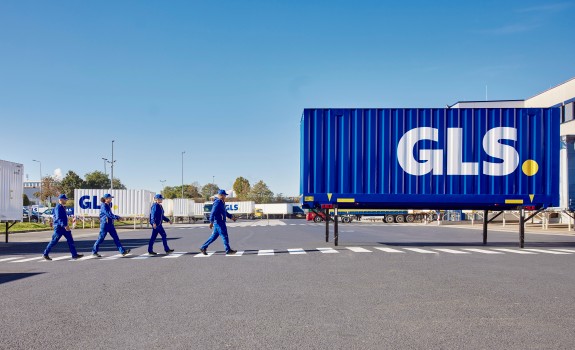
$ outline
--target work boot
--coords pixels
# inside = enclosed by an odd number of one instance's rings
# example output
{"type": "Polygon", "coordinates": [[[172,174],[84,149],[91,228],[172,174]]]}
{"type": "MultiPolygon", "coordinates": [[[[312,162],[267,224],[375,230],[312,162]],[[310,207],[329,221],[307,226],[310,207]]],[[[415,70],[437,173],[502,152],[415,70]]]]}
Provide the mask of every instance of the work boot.
{"type": "Polygon", "coordinates": [[[124,256],[128,255],[131,251],[131,249],[129,249],[125,250],[123,253],[120,253],[124,256]]]}
{"type": "Polygon", "coordinates": [[[85,256],[83,255],[85,254],[78,254],[74,256],[73,255],[72,259],[79,259],[85,256]]]}
{"type": "Polygon", "coordinates": [[[94,253],[93,252],[92,257],[97,258],[103,257],[98,253],[94,253]]]}
{"type": "Polygon", "coordinates": [[[150,255],[156,255],[159,253],[157,253],[153,251],[147,253],[150,255]]]}
{"type": "Polygon", "coordinates": [[[233,255],[237,253],[237,251],[232,249],[231,249],[227,251],[226,254],[227,255],[233,255]]]}
{"type": "Polygon", "coordinates": [[[200,248],[200,252],[204,255],[207,255],[206,249],[200,248]]]}
{"type": "Polygon", "coordinates": [[[43,259],[49,261],[53,260],[48,256],[50,255],[43,255],[43,259]]]}
{"type": "Polygon", "coordinates": [[[165,251],[167,253],[165,254],[170,254],[174,252],[174,250],[173,249],[169,249],[165,251]]]}

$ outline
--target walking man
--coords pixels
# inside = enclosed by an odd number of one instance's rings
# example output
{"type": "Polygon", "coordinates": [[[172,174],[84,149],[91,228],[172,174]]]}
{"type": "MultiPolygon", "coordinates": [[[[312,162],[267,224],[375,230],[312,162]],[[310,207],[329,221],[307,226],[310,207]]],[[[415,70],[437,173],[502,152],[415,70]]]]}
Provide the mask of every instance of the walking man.
{"type": "Polygon", "coordinates": [[[47,246],[43,253],[43,258],[46,260],[52,260],[49,255],[51,250],[58,242],[63,235],[66,239],[73,259],[77,259],[85,256],[82,254],[78,254],[75,247],[73,238],[68,223],[68,219],[65,207],[65,205],[68,199],[65,194],[61,194],[58,198],[59,202],[54,209],[53,216],[53,221],[54,233],[51,240],[47,246]]]}
{"type": "Polygon", "coordinates": [[[226,252],[226,254],[231,255],[235,254],[237,251],[231,249],[229,243],[226,222],[226,218],[231,218],[235,223],[236,219],[232,214],[228,213],[225,207],[225,201],[227,194],[224,190],[220,189],[214,202],[212,208],[209,219],[210,223],[209,227],[214,230],[209,239],[201,246],[200,250],[202,254],[207,255],[207,248],[212,243],[221,235],[226,252]]]}
{"type": "Polygon", "coordinates": [[[162,225],[164,221],[165,222],[173,223],[168,218],[164,216],[164,210],[162,205],[163,197],[161,194],[156,194],[154,198],[155,202],[151,208],[150,219],[150,223],[153,229],[148,248],[148,253],[151,255],[157,255],[157,253],[153,251],[153,246],[158,234],[160,234],[166,255],[171,253],[175,250],[170,249],[167,242],[167,235],[162,225]]]}
{"type": "Polygon", "coordinates": [[[101,199],[102,204],[100,210],[100,232],[99,236],[94,245],[92,251],[92,255],[95,257],[100,257],[102,256],[98,253],[100,244],[103,242],[107,234],[110,233],[110,235],[113,239],[120,253],[125,256],[130,253],[131,249],[124,249],[120,241],[115,228],[114,224],[114,220],[118,220],[121,218],[118,216],[113,214],[112,210],[112,206],[111,202],[114,197],[110,194],[105,194],[101,199]]]}

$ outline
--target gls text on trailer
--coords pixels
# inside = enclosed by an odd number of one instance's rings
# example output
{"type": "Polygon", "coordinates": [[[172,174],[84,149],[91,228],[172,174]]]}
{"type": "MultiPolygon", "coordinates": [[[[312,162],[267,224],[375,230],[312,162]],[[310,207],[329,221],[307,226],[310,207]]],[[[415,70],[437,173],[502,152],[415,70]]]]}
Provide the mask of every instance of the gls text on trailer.
{"type": "MultiPolygon", "coordinates": [[[[309,209],[334,209],[336,217],[338,208],[349,209],[363,208],[382,209],[471,209],[489,211],[520,210],[520,246],[524,240],[524,209],[539,210],[559,204],[559,130],[560,110],[556,108],[497,108],[493,109],[304,109],[301,122],[301,190],[303,207],[309,209]]],[[[484,221],[484,244],[487,239],[487,221],[484,221]]]]}

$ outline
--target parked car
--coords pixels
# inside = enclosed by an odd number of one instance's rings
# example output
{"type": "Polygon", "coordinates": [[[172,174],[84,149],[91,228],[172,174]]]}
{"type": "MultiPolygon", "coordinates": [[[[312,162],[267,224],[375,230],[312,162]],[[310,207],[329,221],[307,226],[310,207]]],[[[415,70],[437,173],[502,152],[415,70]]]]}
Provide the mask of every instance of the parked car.
{"type": "Polygon", "coordinates": [[[39,222],[39,218],[37,214],[35,213],[30,213],[30,211],[26,209],[23,209],[23,221],[26,222],[35,222],[35,223],[39,222]]]}

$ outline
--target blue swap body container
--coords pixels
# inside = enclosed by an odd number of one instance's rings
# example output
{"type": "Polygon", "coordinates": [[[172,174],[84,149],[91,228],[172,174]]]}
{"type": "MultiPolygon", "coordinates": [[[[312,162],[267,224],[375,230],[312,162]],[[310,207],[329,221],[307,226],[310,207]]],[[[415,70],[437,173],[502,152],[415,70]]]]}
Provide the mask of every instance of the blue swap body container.
{"type": "Polygon", "coordinates": [[[301,121],[301,159],[300,190],[303,208],[319,208],[323,205],[337,205],[341,208],[422,209],[448,209],[507,210],[522,207],[536,209],[557,206],[559,201],[560,108],[491,108],[469,109],[328,109],[304,109],[301,121]]]}

